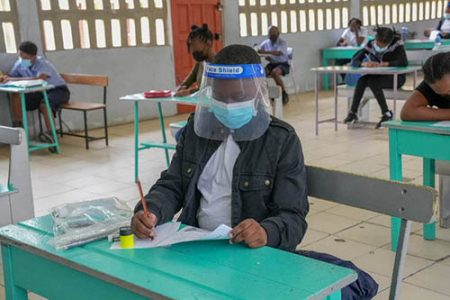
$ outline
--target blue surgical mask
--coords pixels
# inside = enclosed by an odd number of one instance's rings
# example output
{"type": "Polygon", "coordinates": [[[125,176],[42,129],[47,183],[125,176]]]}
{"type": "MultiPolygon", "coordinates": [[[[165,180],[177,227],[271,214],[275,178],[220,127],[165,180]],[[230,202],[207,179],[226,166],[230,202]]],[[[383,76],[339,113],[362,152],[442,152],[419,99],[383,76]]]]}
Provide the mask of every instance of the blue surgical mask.
{"type": "Polygon", "coordinates": [[[374,50],[379,53],[385,52],[387,50],[388,46],[382,47],[384,48],[379,47],[375,42],[373,45],[374,50]]]}
{"type": "Polygon", "coordinates": [[[211,109],[216,118],[226,127],[232,129],[238,129],[250,122],[252,118],[256,115],[255,106],[255,99],[245,101],[236,103],[229,103],[229,104],[213,99],[212,98],[211,109]]]}
{"type": "Polygon", "coordinates": [[[26,59],[20,58],[20,63],[22,67],[27,68],[31,67],[32,64],[30,59],[26,59]]]}

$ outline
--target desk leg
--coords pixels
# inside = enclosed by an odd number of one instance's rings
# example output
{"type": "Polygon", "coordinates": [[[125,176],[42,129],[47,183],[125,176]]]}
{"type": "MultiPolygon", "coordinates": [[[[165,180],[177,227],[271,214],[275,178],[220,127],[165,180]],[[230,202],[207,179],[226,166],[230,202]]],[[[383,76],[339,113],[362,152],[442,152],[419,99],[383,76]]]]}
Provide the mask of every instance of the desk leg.
{"type": "Polygon", "coordinates": [[[137,182],[139,177],[139,105],[138,101],[134,101],[134,139],[135,143],[134,147],[135,163],[135,174],[134,178],[135,182],[137,182]]]}
{"type": "MultiPolygon", "coordinates": [[[[161,104],[159,101],[157,104],[158,108],[160,124],[162,135],[163,143],[166,144],[167,142],[165,130],[164,118],[163,117],[161,104]]],[[[164,149],[165,153],[167,167],[169,167],[170,163],[169,153],[167,148],[164,149]]]]}
{"type": "MultiPolygon", "coordinates": [[[[329,89],[329,77],[327,73],[326,72],[323,76],[323,86],[325,91],[328,91],[329,89]]],[[[329,61],[328,56],[325,51],[323,54],[323,57],[322,66],[327,66],[329,65],[328,61],[329,61]]]]}
{"type": "MultiPolygon", "coordinates": [[[[397,136],[397,130],[390,128],[389,131],[389,144],[390,166],[390,180],[402,181],[402,158],[398,151],[397,136]]],[[[399,236],[401,219],[392,216],[391,221],[391,249],[396,252],[399,236]]]]}
{"type": "Polygon", "coordinates": [[[340,300],[342,299],[341,290],[339,290],[335,292],[326,297],[324,300],[340,300]]]}
{"type": "Polygon", "coordinates": [[[338,129],[338,107],[337,90],[337,78],[338,74],[337,73],[333,73],[334,94],[334,110],[335,116],[334,114],[335,122],[335,131],[339,130],[338,129]]]}
{"type": "MultiPolygon", "coordinates": [[[[435,187],[435,160],[433,159],[424,158],[423,161],[423,185],[426,186],[435,187]]],[[[434,221],[433,223],[425,224],[423,225],[423,229],[424,239],[427,240],[435,240],[436,236],[436,224],[434,221]]]]}
{"type": "Polygon", "coordinates": [[[394,97],[393,114],[393,119],[397,118],[396,117],[397,96],[398,88],[397,83],[398,85],[398,74],[394,74],[394,83],[393,81],[394,88],[394,97]]]}
{"type": "Polygon", "coordinates": [[[316,136],[318,135],[319,131],[319,94],[318,85],[319,83],[318,72],[315,72],[315,110],[316,108],[315,117],[315,132],[316,136]]]}
{"type": "Polygon", "coordinates": [[[28,299],[28,295],[26,290],[14,284],[14,269],[12,260],[11,247],[9,246],[1,245],[2,255],[2,260],[4,276],[4,280],[6,296],[6,299],[11,300],[17,300],[28,299]]]}
{"type": "Polygon", "coordinates": [[[20,93],[21,104],[22,116],[22,121],[27,141],[28,147],[30,147],[29,135],[28,126],[27,115],[26,106],[25,93],[20,93]]]}
{"type": "Polygon", "coordinates": [[[43,93],[45,104],[51,127],[52,135],[54,141],[54,145],[56,148],[56,153],[60,154],[60,146],[57,134],[56,133],[55,125],[54,122],[53,113],[50,107],[47,91],[44,90],[42,93],[43,93]]]}
{"type": "Polygon", "coordinates": [[[413,89],[417,88],[416,87],[417,77],[417,70],[414,71],[413,84],[413,89]]]}

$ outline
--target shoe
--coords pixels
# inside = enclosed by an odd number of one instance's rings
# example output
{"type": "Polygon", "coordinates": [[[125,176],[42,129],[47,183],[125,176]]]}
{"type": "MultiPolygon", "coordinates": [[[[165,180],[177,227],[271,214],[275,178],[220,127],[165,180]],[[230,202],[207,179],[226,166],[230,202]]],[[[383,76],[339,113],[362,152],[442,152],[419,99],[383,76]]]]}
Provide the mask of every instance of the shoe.
{"type": "Polygon", "coordinates": [[[390,111],[386,111],[382,116],[380,120],[377,124],[375,128],[375,129],[379,129],[381,126],[383,122],[389,121],[393,119],[393,115],[392,111],[388,110],[390,111]]]}
{"type": "Polygon", "coordinates": [[[289,98],[288,94],[284,91],[282,93],[282,101],[283,105],[285,105],[289,102],[289,98]]]}
{"type": "Polygon", "coordinates": [[[354,123],[358,121],[358,118],[356,114],[352,112],[349,112],[347,116],[344,120],[344,124],[350,123],[354,123]]]}
{"type": "MultiPolygon", "coordinates": [[[[38,137],[40,141],[40,142],[49,144],[53,144],[55,143],[52,136],[48,133],[40,133],[38,137]]],[[[53,147],[49,147],[48,150],[52,153],[56,153],[57,151],[57,149],[54,145],[53,147]]]]}

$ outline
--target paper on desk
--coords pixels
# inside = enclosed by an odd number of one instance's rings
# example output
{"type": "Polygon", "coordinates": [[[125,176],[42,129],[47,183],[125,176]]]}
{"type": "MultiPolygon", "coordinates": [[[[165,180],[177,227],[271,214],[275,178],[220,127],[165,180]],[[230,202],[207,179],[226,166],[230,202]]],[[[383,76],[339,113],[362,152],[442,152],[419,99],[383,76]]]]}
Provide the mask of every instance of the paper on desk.
{"type": "Polygon", "coordinates": [[[43,86],[47,85],[47,82],[43,80],[39,79],[34,79],[32,80],[25,80],[9,81],[5,83],[1,84],[1,86],[8,87],[18,87],[23,88],[32,87],[43,86]]]}
{"type": "MultiPolygon", "coordinates": [[[[181,223],[179,222],[170,222],[156,227],[155,232],[155,237],[153,240],[147,239],[141,239],[135,238],[135,244],[134,248],[152,248],[166,246],[179,243],[204,240],[213,240],[228,239],[231,228],[223,224],[218,227],[213,232],[190,226],[186,226],[179,230],[181,223]]],[[[111,249],[121,249],[120,244],[116,242],[112,244],[111,249]]]]}
{"type": "Polygon", "coordinates": [[[450,121],[442,121],[434,123],[430,126],[441,127],[450,127],[450,121]]]}

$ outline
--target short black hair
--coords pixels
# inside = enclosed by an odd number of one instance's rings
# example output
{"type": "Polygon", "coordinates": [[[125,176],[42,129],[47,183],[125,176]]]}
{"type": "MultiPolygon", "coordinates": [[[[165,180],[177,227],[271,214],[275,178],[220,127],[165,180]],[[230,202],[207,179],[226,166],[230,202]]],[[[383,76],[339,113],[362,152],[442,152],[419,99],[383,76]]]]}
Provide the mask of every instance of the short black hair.
{"type": "Polygon", "coordinates": [[[395,38],[399,38],[400,36],[395,29],[396,28],[380,27],[377,26],[374,30],[376,33],[375,39],[380,42],[384,44],[390,44],[395,38]]]}
{"type": "Polygon", "coordinates": [[[30,41],[25,41],[21,43],[18,48],[19,48],[19,50],[27,54],[32,55],[36,55],[37,53],[38,48],[35,43],[34,43],[30,41]]]}
{"type": "Polygon", "coordinates": [[[429,84],[432,84],[441,79],[447,74],[450,74],[450,52],[440,52],[428,58],[422,68],[424,75],[424,81],[429,84]]]}
{"type": "Polygon", "coordinates": [[[362,21],[360,19],[356,18],[352,18],[348,21],[348,25],[349,27],[354,20],[359,26],[362,26],[362,21]]]}
{"type": "Polygon", "coordinates": [[[234,64],[261,64],[261,58],[254,49],[250,47],[245,45],[234,44],[225,47],[218,52],[214,58],[214,64],[223,64],[227,65],[234,64]]]}
{"type": "Polygon", "coordinates": [[[187,45],[188,51],[190,50],[190,46],[192,42],[194,39],[198,39],[203,42],[205,43],[208,41],[218,40],[219,39],[219,35],[217,34],[213,34],[209,28],[207,24],[203,24],[201,27],[196,25],[192,25],[191,27],[191,31],[188,36],[187,41],[187,45]]]}

